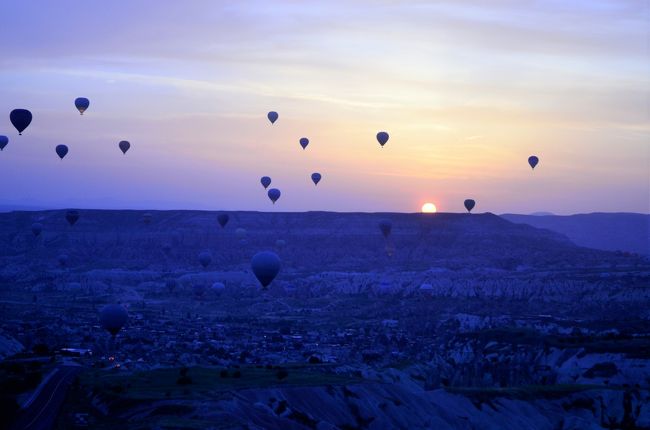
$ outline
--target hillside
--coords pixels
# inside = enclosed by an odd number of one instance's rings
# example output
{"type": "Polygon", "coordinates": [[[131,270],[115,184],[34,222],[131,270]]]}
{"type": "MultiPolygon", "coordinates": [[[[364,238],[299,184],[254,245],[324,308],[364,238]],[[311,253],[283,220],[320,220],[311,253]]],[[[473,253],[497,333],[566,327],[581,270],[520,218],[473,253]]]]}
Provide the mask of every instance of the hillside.
{"type": "Polygon", "coordinates": [[[362,271],[389,268],[404,270],[418,270],[440,266],[456,269],[468,267],[493,267],[510,270],[523,266],[539,267],[590,266],[608,264],[624,257],[605,252],[577,247],[563,235],[521,224],[514,224],[490,213],[473,215],[441,213],[433,215],[385,213],[344,213],[322,212],[289,213],[229,212],[230,221],[224,229],[217,224],[217,212],[197,211],[151,211],[151,224],[145,224],[142,211],[82,210],[80,220],[72,228],[65,220],[65,211],[16,212],[0,214],[0,256],[15,263],[36,261],[56,266],[59,254],[69,255],[70,265],[164,270],[198,265],[197,254],[209,249],[213,256],[213,267],[230,268],[247,267],[252,255],[260,250],[273,248],[283,258],[286,268],[311,271],[340,270],[362,271]],[[385,240],[377,225],[382,218],[392,221],[392,234],[385,240]],[[43,231],[39,237],[32,236],[31,225],[35,222],[42,223],[43,231]],[[246,230],[245,237],[235,234],[238,227],[246,230]],[[285,240],[286,245],[278,248],[277,239],[285,240]]]}
{"type": "Polygon", "coordinates": [[[550,215],[539,216],[511,214],[502,214],[502,218],[515,223],[527,224],[539,228],[547,229],[567,236],[571,241],[580,246],[603,250],[631,252],[644,255],[650,255],[650,215],[631,213],[591,213],[566,216],[550,215]]]}

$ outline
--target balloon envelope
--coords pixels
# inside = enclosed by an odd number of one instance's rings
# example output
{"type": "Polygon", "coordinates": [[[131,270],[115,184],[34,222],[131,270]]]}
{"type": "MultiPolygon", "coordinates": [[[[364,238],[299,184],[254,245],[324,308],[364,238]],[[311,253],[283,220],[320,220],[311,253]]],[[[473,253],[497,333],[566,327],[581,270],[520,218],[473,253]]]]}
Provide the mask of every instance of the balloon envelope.
{"type": "Polygon", "coordinates": [[[20,134],[29,126],[32,120],[32,116],[31,112],[25,109],[13,109],[10,114],[10,120],[19,133],[20,134]]]}
{"type": "Polygon", "coordinates": [[[129,150],[131,145],[130,144],[128,141],[120,141],[118,144],[118,145],[120,149],[123,153],[124,155],[129,150]]]}
{"type": "Polygon", "coordinates": [[[276,122],[279,116],[277,112],[273,111],[269,111],[271,112],[268,112],[267,117],[268,119],[271,123],[272,124],[276,122]]]}
{"type": "Polygon", "coordinates": [[[65,145],[57,145],[55,149],[56,152],[58,156],[62,159],[65,157],[68,152],[68,147],[65,145]]]}
{"type": "Polygon", "coordinates": [[[286,241],[283,239],[277,239],[275,243],[278,248],[282,248],[286,246],[286,241]]]}
{"type": "Polygon", "coordinates": [[[315,185],[317,185],[320,181],[322,177],[321,174],[316,172],[311,175],[311,178],[315,185]]]}
{"type": "Polygon", "coordinates": [[[242,239],[246,238],[247,233],[246,229],[240,227],[235,230],[235,235],[238,237],[236,238],[242,239]]]}
{"type": "Polygon", "coordinates": [[[532,169],[534,169],[537,165],[539,163],[539,159],[538,157],[533,155],[528,158],[528,162],[532,169]]]}
{"type": "Polygon", "coordinates": [[[31,227],[32,232],[36,237],[40,235],[42,231],[43,227],[41,223],[33,223],[31,227]]]}
{"type": "Polygon", "coordinates": [[[305,137],[304,137],[299,140],[299,142],[300,144],[303,149],[303,150],[307,147],[309,143],[309,139],[305,137]]]}
{"type": "Polygon", "coordinates": [[[380,144],[382,147],[386,144],[389,139],[389,135],[388,133],[384,131],[379,131],[376,136],[377,140],[380,144]]]}
{"type": "Polygon", "coordinates": [[[271,183],[271,178],[267,176],[263,176],[262,178],[261,176],[260,182],[264,188],[265,189],[269,188],[268,187],[271,183]]]}
{"type": "Polygon", "coordinates": [[[78,220],[80,216],[79,211],[75,210],[70,210],[66,212],[66,216],[65,217],[70,226],[73,226],[78,220]]]}
{"type": "Polygon", "coordinates": [[[267,194],[270,199],[273,203],[273,204],[280,198],[281,194],[280,190],[275,188],[269,189],[267,194]]]}
{"type": "Polygon", "coordinates": [[[214,292],[219,293],[225,291],[225,286],[223,283],[219,282],[215,282],[211,287],[214,292]]]}
{"type": "Polygon", "coordinates": [[[106,329],[111,335],[115,336],[127,322],[128,316],[127,310],[122,305],[114,304],[108,304],[100,312],[100,322],[104,329],[106,329]]]}
{"type": "Polygon", "coordinates": [[[222,213],[217,215],[217,220],[220,226],[223,228],[225,227],[229,220],[229,215],[224,213],[222,213]]]}
{"type": "Polygon", "coordinates": [[[388,238],[391,232],[392,228],[392,222],[388,220],[382,220],[379,222],[379,226],[380,230],[385,238],[388,238]]]}
{"type": "Polygon", "coordinates": [[[212,260],[212,256],[210,252],[208,251],[204,251],[199,254],[198,258],[201,265],[205,268],[210,264],[212,260]]]}
{"type": "Polygon", "coordinates": [[[270,251],[264,251],[256,254],[251,261],[251,265],[253,272],[264,289],[272,282],[279,272],[281,267],[281,262],[279,257],[274,253],[270,251]]]}
{"type": "Polygon", "coordinates": [[[475,206],[475,201],[472,199],[467,199],[464,201],[464,205],[467,211],[470,212],[475,206]]]}
{"type": "Polygon", "coordinates": [[[198,297],[202,297],[204,295],[206,288],[204,284],[200,283],[199,284],[195,284],[193,287],[194,294],[198,297]]]}
{"type": "Polygon", "coordinates": [[[0,135],[0,151],[4,149],[4,147],[6,147],[9,142],[8,136],[0,135]]]}
{"type": "Polygon", "coordinates": [[[83,97],[80,97],[75,99],[75,106],[79,111],[81,115],[88,109],[90,103],[88,99],[83,97]]]}

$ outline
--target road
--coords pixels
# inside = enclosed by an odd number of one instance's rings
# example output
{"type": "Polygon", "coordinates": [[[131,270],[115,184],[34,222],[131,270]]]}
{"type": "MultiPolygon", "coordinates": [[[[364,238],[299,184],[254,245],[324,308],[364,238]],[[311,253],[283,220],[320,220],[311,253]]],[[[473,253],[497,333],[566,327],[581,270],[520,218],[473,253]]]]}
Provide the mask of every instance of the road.
{"type": "Polygon", "coordinates": [[[20,412],[18,418],[12,427],[14,430],[49,430],[53,428],[60,409],[65,399],[67,391],[80,367],[76,366],[61,366],[46,383],[33,401],[24,410],[20,412]]]}

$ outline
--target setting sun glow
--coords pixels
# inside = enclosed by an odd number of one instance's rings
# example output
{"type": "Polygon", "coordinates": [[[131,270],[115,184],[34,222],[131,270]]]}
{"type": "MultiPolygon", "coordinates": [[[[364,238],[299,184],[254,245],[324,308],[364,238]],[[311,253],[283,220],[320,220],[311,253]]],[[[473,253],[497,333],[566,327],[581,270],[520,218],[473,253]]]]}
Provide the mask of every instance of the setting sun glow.
{"type": "Polygon", "coordinates": [[[422,213],[433,213],[437,212],[437,210],[436,206],[432,203],[425,203],[422,207],[421,209],[422,213]]]}

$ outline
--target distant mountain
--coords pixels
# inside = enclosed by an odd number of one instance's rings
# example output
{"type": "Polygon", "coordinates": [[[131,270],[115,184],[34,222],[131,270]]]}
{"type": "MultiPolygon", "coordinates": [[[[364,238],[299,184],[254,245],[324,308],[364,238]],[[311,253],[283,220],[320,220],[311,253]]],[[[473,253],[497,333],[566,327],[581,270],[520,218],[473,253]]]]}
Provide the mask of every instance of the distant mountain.
{"type": "Polygon", "coordinates": [[[597,249],[613,251],[619,250],[646,255],[650,255],[650,215],[633,213],[591,213],[566,216],[552,215],[543,216],[531,215],[503,214],[502,218],[515,223],[527,224],[539,228],[547,229],[565,235],[577,245],[597,249]]]}
{"type": "Polygon", "coordinates": [[[247,269],[252,255],[261,250],[272,249],[279,253],[287,266],[297,271],[354,270],[422,270],[432,267],[444,267],[455,269],[486,267],[513,270],[520,266],[543,267],[584,266],[609,264],[625,257],[606,252],[578,247],[563,235],[521,224],[514,224],[494,214],[436,214],[308,212],[304,213],[229,212],[230,221],[224,230],[218,225],[216,212],[202,211],[162,211],[80,210],[81,218],[72,228],[65,222],[65,211],[56,211],[0,213],[0,261],[25,264],[36,261],[55,266],[59,254],[69,255],[71,265],[149,269],[198,267],[197,254],[204,250],[209,249],[213,256],[213,267],[247,269]],[[386,240],[377,225],[383,218],[392,222],[392,232],[386,240]],[[44,228],[39,238],[32,235],[31,226],[37,220],[44,228]],[[234,231],[239,228],[246,228],[246,238],[239,237],[234,231]],[[151,214],[150,223],[146,225],[143,216],[147,212],[151,214]],[[286,245],[278,247],[277,239],[285,240],[286,245]]]}

